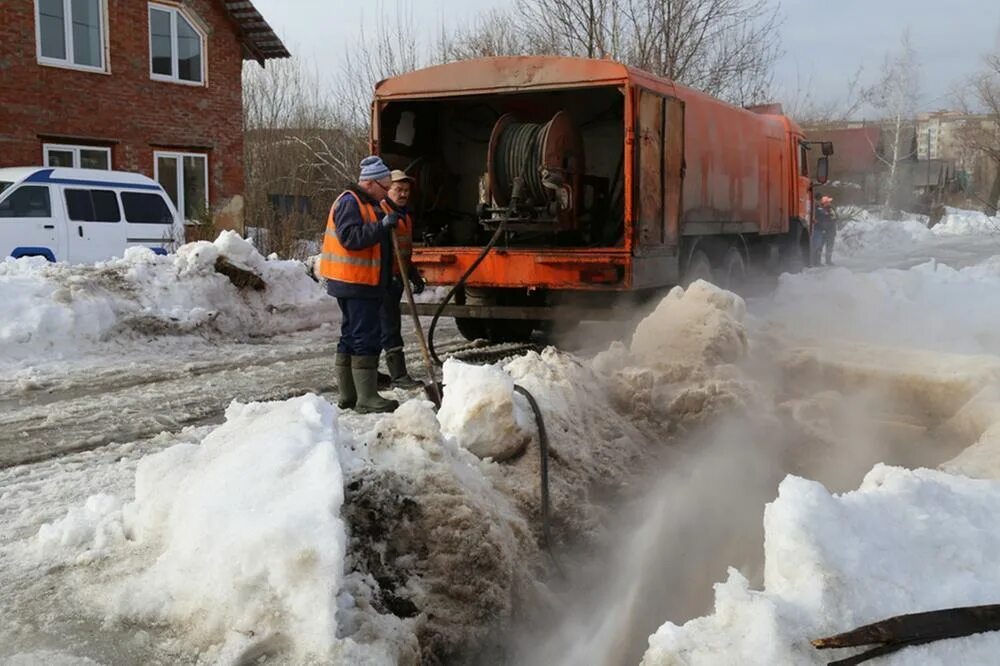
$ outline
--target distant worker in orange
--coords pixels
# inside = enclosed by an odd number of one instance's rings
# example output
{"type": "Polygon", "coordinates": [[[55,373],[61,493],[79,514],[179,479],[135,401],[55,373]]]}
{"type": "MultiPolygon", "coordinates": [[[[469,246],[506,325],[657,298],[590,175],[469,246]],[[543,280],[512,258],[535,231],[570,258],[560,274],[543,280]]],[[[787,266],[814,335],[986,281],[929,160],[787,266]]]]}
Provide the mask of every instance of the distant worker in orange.
{"type": "Polygon", "coordinates": [[[399,214],[386,214],[381,204],[391,185],[390,170],[378,156],[368,156],[360,163],[361,171],[357,185],[349,188],[336,199],[329,214],[319,265],[319,274],[327,280],[327,292],[337,299],[342,315],[341,334],[335,359],[336,379],[341,396],[337,405],[343,409],[354,409],[361,413],[377,413],[393,411],[398,405],[397,401],[384,398],[377,392],[377,368],[381,345],[380,311],[392,278],[391,264],[393,257],[390,235],[401,220],[399,214]]]}
{"type": "Polygon", "coordinates": [[[413,216],[407,207],[414,179],[401,170],[392,170],[391,175],[391,184],[386,197],[380,204],[387,215],[399,215],[399,221],[395,232],[403,262],[409,272],[403,277],[393,256],[392,275],[387,297],[383,301],[381,312],[381,341],[392,386],[404,389],[412,389],[421,385],[408,374],[405,360],[401,330],[401,314],[400,301],[404,290],[403,279],[409,280],[414,294],[421,294],[425,288],[425,281],[410,262],[412,251],[413,216]]]}
{"type": "Polygon", "coordinates": [[[815,213],[815,220],[812,265],[817,266],[821,265],[821,258],[825,258],[826,266],[833,266],[832,256],[837,233],[837,217],[833,207],[833,199],[829,196],[823,196],[815,213]]]}

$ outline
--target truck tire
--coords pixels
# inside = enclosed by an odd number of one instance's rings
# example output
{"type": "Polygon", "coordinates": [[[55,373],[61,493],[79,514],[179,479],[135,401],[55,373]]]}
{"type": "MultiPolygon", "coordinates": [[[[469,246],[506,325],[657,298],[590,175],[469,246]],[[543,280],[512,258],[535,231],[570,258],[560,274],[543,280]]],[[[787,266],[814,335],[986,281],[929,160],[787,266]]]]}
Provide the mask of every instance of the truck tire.
{"type": "Polygon", "coordinates": [[[487,338],[491,343],[526,342],[530,339],[535,327],[535,322],[531,320],[507,319],[484,320],[487,338]]]}
{"type": "Polygon", "coordinates": [[[747,277],[747,266],[745,257],[738,247],[734,246],[730,246],[726,252],[719,268],[716,272],[718,277],[718,284],[721,288],[726,289],[738,294],[745,285],[747,277]]]}
{"type": "Polygon", "coordinates": [[[473,341],[480,339],[487,339],[487,333],[484,320],[475,318],[455,317],[456,326],[459,332],[466,340],[473,341]]]}
{"type": "Polygon", "coordinates": [[[713,269],[707,254],[703,251],[699,249],[695,249],[691,254],[686,266],[682,282],[682,286],[686,288],[696,280],[701,279],[714,283],[716,279],[713,269]]]}

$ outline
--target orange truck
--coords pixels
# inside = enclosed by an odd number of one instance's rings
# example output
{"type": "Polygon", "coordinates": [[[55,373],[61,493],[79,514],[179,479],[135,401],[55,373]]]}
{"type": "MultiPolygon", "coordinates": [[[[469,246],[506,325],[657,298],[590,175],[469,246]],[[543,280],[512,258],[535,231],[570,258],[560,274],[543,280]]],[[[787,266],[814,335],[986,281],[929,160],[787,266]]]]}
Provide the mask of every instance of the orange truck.
{"type": "Polygon", "coordinates": [[[524,339],[549,323],[613,317],[618,305],[652,297],[672,286],[705,277],[726,288],[738,289],[751,266],[766,270],[793,270],[808,262],[815,166],[817,183],[825,182],[831,144],[821,144],[822,156],[809,160],[814,147],[778,106],[739,108],[692,89],[612,61],[549,56],[484,58],[435,66],[384,80],[375,87],[371,147],[394,168],[403,168],[417,180],[411,204],[416,216],[413,261],[430,284],[454,287],[454,300],[441,309],[429,304],[418,305],[419,313],[453,315],[463,336],[501,341],[524,339]]]}

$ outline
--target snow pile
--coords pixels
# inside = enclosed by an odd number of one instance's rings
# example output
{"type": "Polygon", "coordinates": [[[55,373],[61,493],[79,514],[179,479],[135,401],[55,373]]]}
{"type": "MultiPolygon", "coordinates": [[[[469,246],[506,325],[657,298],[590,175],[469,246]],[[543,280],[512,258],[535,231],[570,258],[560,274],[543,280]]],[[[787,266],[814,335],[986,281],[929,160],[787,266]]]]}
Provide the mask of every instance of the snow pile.
{"type": "Polygon", "coordinates": [[[879,219],[866,212],[862,211],[858,218],[845,222],[838,231],[835,249],[836,256],[852,256],[874,251],[907,249],[933,238],[933,232],[928,230],[925,222],[907,219],[901,220],[889,220],[879,219]]]}
{"type": "Polygon", "coordinates": [[[519,405],[515,407],[514,382],[506,372],[496,366],[474,366],[448,360],[443,366],[444,395],[438,418],[444,433],[455,438],[460,445],[481,458],[491,458],[502,461],[512,457],[524,449],[528,442],[532,425],[523,396],[517,396],[519,405]]]}
{"type": "MultiPolygon", "coordinates": [[[[1000,547],[1000,483],[968,479],[930,470],[910,470],[876,465],[857,491],[838,496],[830,494],[821,484],[790,476],[780,486],[778,498],[766,508],[764,521],[766,561],[763,591],[753,591],[744,577],[732,569],[727,581],[716,586],[715,613],[680,626],[667,622],[652,636],[642,665],[825,663],[839,654],[815,651],[809,641],[894,615],[960,606],[995,603],[1000,594],[1000,573],[990,556],[1000,547]]],[[[993,633],[910,648],[883,658],[886,664],[991,663],[1000,647],[1000,634],[993,633]]]]}
{"type": "Polygon", "coordinates": [[[210,641],[234,628],[250,627],[258,634],[281,632],[294,636],[298,652],[326,658],[336,627],[336,595],[343,566],[346,537],[339,514],[343,494],[337,446],[335,409],[317,397],[308,396],[285,403],[234,405],[227,410],[227,422],[199,445],[181,445],[143,459],[136,472],[136,499],[123,510],[126,533],[140,544],[163,548],[153,566],[123,586],[117,611],[122,617],[169,621],[190,626],[210,641]]]}
{"type": "Polygon", "coordinates": [[[110,554],[107,543],[155,558],[143,571],[130,575],[113,589],[107,612],[109,619],[130,622],[169,623],[185,629],[202,649],[226,643],[221,652],[245,645],[248,631],[256,642],[280,639],[289,642],[295,654],[326,660],[340,656],[353,647],[336,641],[338,597],[344,566],[347,533],[340,512],[343,501],[343,482],[339,454],[347,455],[339,444],[335,407],[312,395],[280,403],[232,405],[226,413],[226,423],[208,435],[200,445],[180,444],[142,459],[136,471],[135,500],[123,506],[115,497],[91,496],[83,509],[72,508],[66,517],[41,529],[36,540],[43,557],[81,561],[68,552],[74,544],[88,555],[101,546],[104,555],[110,554]]]}
{"type": "Polygon", "coordinates": [[[971,235],[995,235],[1000,233],[1000,217],[991,217],[981,212],[958,209],[947,207],[945,216],[931,230],[935,235],[942,236],[971,235]]]}
{"type": "Polygon", "coordinates": [[[333,318],[334,304],[297,261],[266,260],[238,235],[227,230],[213,243],[202,241],[182,246],[173,256],[159,256],[142,247],[128,249],[123,258],[91,265],[52,264],[38,258],[6,259],[0,262],[0,363],[42,358],[70,357],[111,342],[156,335],[213,332],[239,336],[266,335],[316,326],[333,318]],[[263,292],[238,288],[214,269],[220,256],[235,266],[257,273],[267,285],[263,292]]]}
{"type": "Polygon", "coordinates": [[[747,340],[742,324],[746,311],[745,303],[739,296],[719,288],[703,280],[697,280],[687,290],[676,287],[662,300],[654,312],[643,320],[636,329],[631,346],[631,353],[642,365],[650,366],[682,360],[697,364],[732,363],[744,357],[747,351],[747,340]]]}
{"type": "Polygon", "coordinates": [[[944,352],[1000,354],[1000,259],[1000,255],[980,264],[957,270],[932,261],[907,270],[882,269],[866,273],[855,273],[842,268],[781,276],[777,289],[767,303],[763,301],[752,322],[757,327],[780,328],[788,337],[863,342],[897,348],[903,346],[944,352]]]}
{"type": "Polygon", "coordinates": [[[901,220],[888,220],[879,218],[876,214],[862,210],[840,226],[835,247],[836,256],[849,257],[877,252],[907,250],[937,238],[971,235],[995,235],[1000,233],[1000,218],[988,216],[981,212],[948,207],[945,215],[935,226],[928,228],[929,216],[907,213],[903,213],[901,220]]]}

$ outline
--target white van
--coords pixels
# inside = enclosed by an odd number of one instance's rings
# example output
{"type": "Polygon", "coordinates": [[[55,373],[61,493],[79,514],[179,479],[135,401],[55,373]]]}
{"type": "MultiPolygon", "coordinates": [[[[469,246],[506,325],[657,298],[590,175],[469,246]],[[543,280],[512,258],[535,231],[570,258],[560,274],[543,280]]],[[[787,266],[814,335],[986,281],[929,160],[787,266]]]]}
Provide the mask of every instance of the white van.
{"type": "Polygon", "coordinates": [[[160,254],[165,254],[184,242],[183,222],[166,192],[158,183],[143,175],[128,172],[70,168],[16,167],[0,169],[0,257],[42,256],[49,260],[73,263],[91,263],[122,256],[128,246],[145,246],[160,254]]]}

